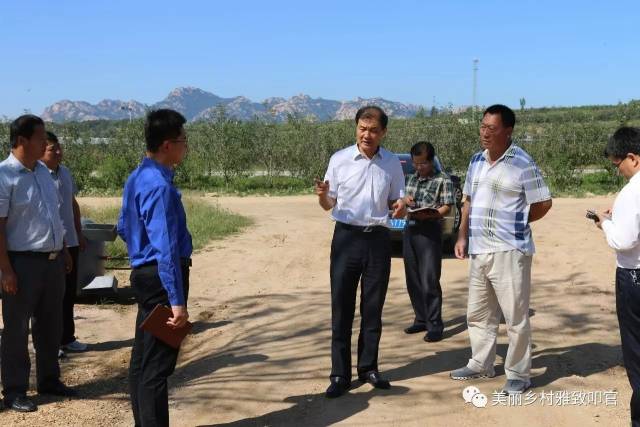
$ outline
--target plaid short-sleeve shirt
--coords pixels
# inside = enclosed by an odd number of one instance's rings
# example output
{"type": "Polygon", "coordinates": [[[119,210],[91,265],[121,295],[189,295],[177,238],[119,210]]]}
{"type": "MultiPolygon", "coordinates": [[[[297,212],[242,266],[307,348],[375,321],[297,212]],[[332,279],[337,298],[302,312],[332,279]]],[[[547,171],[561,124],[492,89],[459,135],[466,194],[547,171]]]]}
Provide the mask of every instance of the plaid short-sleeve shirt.
{"type": "Polygon", "coordinates": [[[512,143],[503,156],[491,166],[488,160],[488,151],[478,152],[472,158],[467,173],[463,193],[470,198],[469,231],[469,254],[492,253],[516,249],[527,255],[532,255],[535,251],[531,230],[528,221],[529,212],[531,204],[551,199],[550,191],[544,181],[540,171],[531,156],[518,146],[512,143]]]}
{"type": "Polygon", "coordinates": [[[454,204],[453,184],[449,176],[441,172],[436,172],[433,176],[422,178],[416,173],[408,176],[406,187],[405,194],[413,196],[415,202],[417,207],[425,207],[438,208],[444,205],[449,205],[454,204]]]}

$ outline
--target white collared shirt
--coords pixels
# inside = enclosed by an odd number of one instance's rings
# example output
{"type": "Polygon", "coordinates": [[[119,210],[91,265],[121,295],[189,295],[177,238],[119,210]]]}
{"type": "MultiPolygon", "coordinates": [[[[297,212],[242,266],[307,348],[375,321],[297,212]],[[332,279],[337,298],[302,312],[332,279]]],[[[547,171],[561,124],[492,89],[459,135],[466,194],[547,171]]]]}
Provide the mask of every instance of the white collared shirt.
{"type": "Polygon", "coordinates": [[[623,188],[616,198],[613,207],[611,220],[604,220],[602,226],[608,245],[616,251],[617,261],[617,265],[622,268],[631,269],[640,269],[640,173],[636,173],[623,188]]]}
{"type": "Polygon", "coordinates": [[[49,171],[45,165],[38,160],[33,171],[26,167],[11,153],[8,158],[0,163],[0,218],[7,218],[6,227],[6,237],[7,251],[27,251],[46,252],[59,251],[63,248],[64,229],[60,215],[60,197],[49,171]]]}
{"type": "Polygon", "coordinates": [[[358,150],[357,144],[336,152],[332,156],[324,179],[329,181],[329,196],[337,200],[330,216],[336,221],[348,224],[361,226],[374,225],[388,226],[389,210],[389,201],[394,201],[404,196],[405,179],[400,161],[394,154],[380,147],[377,153],[370,160],[358,150]]]}

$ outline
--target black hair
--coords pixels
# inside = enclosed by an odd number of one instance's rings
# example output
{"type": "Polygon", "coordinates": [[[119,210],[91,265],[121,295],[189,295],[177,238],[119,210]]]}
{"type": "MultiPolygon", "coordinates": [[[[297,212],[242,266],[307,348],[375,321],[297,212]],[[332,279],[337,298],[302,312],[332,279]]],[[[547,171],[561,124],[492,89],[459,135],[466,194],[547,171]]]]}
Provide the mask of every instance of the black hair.
{"type": "Polygon", "coordinates": [[[380,107],[373,105],[368,105],[370,106],[365,106],[359,109],[356,114],[355,119],[356,125],[360,119],[376,119],[384,130],[387,128],[388,121],[388,117],[384,111],[380,107]]]}
{"type": "Polygon", "coordinates": [[[640,128],[636,127],[621,127],[616,130],[609,140],[604,151],[604,155],[607,157],[612,157],[616,159],[623,159],[630,153],[640,155],[640,128]]]}
{"type": "Polygon", "coordinates": [[[410,151],[412,158],[424,154],[426,151],[427,155],[427,160],[432,161],[435,155],[435,149],[433,145],[429,142],[425,141],[419,141],[412,146],[410,151]]]}
{"type": "Polygon", "coordinates": [[[145,134],[146,148],[149,152],[157,152],[163,142],[169,139],[177,138],[180,134],[186,121],[185,117],[178,112],[170,109],[158,109],[148,113],[144,127],[145,134]]]}
{"type": "Polygon", "coordinates": [[[491,114],[493,115],[498,114],[501,116],[501,120],[504,127],[509,128],[509,127],[513,128],[516,123],[516,119],[515,114],[512,109],[504,105],[500,104],[496,104],[487,108],[483,113],[483,117],[487,114],[491,114]]]}
{"type": "Polygon", "coordinates": [[[10,138],[11,148],[16,148],[18,141],[18,137],[23,137],[29,139],[33,136],[36,126],[45,126],[44,121],[39,117],[31,114],[27,114],[19,117],[10,124],[10,138]]]}
{"type": "Polygon", "coordinates": [[[47,142],[55,143],[58,144],[59,142],[58,138],[54,133],[50,131],[46,131],[46,136],[47,142]]]}

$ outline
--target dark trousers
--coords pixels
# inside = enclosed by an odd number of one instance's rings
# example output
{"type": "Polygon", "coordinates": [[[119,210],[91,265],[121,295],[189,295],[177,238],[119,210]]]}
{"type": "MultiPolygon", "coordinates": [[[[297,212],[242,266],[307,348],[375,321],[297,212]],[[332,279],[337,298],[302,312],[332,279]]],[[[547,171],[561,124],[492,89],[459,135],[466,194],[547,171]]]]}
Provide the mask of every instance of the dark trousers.
{"type": "Polygon", "coordinates": [[[376,227],[370,232],[365,232],[336,223],[331,247],[330,270],[332,314],[332,367],[331,376],[338,376],[351,380],[351,335],[358,284],[361,283],[360,313],[361,317],[361,324],[358,341],[358,358],[357,369],[359,376],[378,369],[378,350],[382,327],[382,312],[389,280],[391,256],[390,238],[388,228],[376,227]]]}
{"type": "Polygon", "coordinates": [[[440,282],[442,259],[442,245],[441,241],[442,227],[438,221],[420,221],[405,228],[403,238],[403,254],[407,289],[415,315],[414,324],[425,325],[429,332],[442,333],[443,329],[442,314],[442,292],[440,282]]]}
{"type": "MultiPolygon", "coordinates": [[[[154,308],[158,304],[170,306],[167,293],[161,283],[156,264],[134,269],[131,274],[130,279],[138,305],[135,335],[130,364],[129,375],[130,394],[135,425],[144,427],[169,426],[168,393],[167,379],[174,371],[179,351],[169,346],[148,333],[141,330],[139,326],[154,308]]],[[[189,279],[189,267],[183,267],[182,271],[185,301],[188,295],[189,279]]]]}
{"type": "Polygon", "coordinates": [[[3,292],[2,301],[2,314],[4,327],[0,343],[1,353],[0,359],[3,394],[6,402],[11,402],[18,396],[24,396],[28,389],[31,364],[28,349],[29,320],[31,319],[31,328],[36,357],[37,389],[46,388],[54,385],[59,381],[60,373],[58,361],[58,352],[62,330],[61,310],[64,291],[64,264],[61,253],[55,260],[49,260],[45,254],[38,255],[9,252],[9,260],[17,278],[18,291],[14,296],[3,292]]]}
{"type": "Polygon", "coordinates": [[[640,427],[640,269],[636,270],[617,268],[616,273],[616,305],[620,331],[624,365],[633,391],[630,403],[632,426],[640,427]]]}
{"type": "Polygon", "coordinates": [[[78,272],[77,263],[78,265],[79,251],[79,246],[67,247],[73,262],[73,270],[66,275],[65,284],[65,290],[62,308],[63,330],[62,335],[61,344],[65,345],[75,341],[74,305],[76,299],[78,272]]]}

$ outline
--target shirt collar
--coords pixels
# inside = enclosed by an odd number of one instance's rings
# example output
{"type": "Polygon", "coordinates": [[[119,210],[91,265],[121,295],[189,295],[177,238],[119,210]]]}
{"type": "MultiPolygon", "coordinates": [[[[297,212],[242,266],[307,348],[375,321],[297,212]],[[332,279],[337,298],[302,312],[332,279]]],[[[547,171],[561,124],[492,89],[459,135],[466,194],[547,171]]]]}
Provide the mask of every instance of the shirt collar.
{"type": "Polygon", "coordinates": [[[167,181],[172,183],[175,174],[174,170],[163,165],[153,159],[148,157],[144,157],[142,162],[142,166],[155,168],[159,170],[163,176],[167,181]]]}
{"type": "Polygon", "coordinates": [[[440,172],[438,171],[434,171],[434,172],[431,176],[425,177],[421,177],[417,171],[413,173],[415,177],[418,181],[426,181],[431,180],[437,178],[440,174],[440,172]]]}
{"type": "Polygon", "coordinates": [[[11,168],[18,172],[35,172],[39,167],[44,167],[44,166],[40,161],[36,161],[34,168],[34,170],[32,171],[25,166],[16,158],[12,152],[8,156],[7,161],[8,163],[11,168]]]}
{"type": "Polygon", "coordinates": [[[629,180],[629,182],[633,182],[640,181],[640,172],[636,172],[629,180]]]}
{"type": "MultiPolygon", "coordinates": [[[[505,152],[501,155],[499,159],[497,159],[495,163],[496,163],[507,157],[514,157],[516,154],[516,150],[517,148],[513,142],[514,141],[511,141],[509,146],[505,152]]],[[[483,150],[483,156],[486,161],[487,161],[488,163],[489,159],[488,149],[483,150]]]]}
{"type": "MultiPolygon", "coordinates": [[[[360,151],[358,148],[357,142],[353,147],[353,154],[352,152],[353,157],[351,157],[355,160],[359,158],[359,157],[366,158],[360,151]]],[[[379,146],[377,151],[376,153],[371,160],[372,160],[377,157],[378,157],[383,160],[383,150],[381,146],[379,146]]]]}

